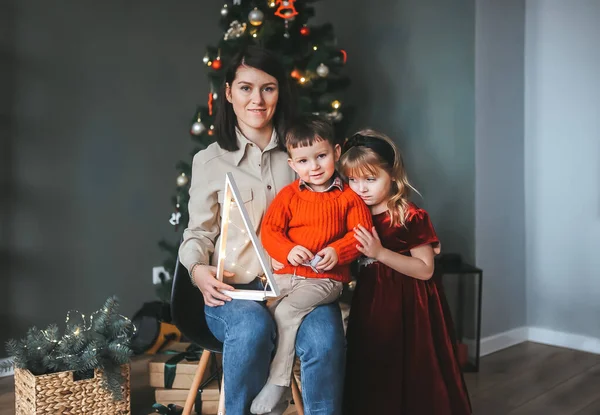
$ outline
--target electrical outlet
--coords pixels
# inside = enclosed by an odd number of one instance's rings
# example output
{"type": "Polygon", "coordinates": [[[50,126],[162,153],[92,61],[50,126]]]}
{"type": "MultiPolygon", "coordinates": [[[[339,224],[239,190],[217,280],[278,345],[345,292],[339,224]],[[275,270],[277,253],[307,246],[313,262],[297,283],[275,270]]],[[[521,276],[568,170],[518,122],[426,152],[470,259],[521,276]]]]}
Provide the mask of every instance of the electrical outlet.
{"type": "Polygon", "coordinates": [[[160,266],[161,267],[153,267],[152,272],[153,270],[152,279],[154,285],[159,284],[161,284],[162,280],[161,281],[161,276],[162,274],[165,282],[170,280],[171,278],[170,274],[166,271],[164,267],[160,266]]]}

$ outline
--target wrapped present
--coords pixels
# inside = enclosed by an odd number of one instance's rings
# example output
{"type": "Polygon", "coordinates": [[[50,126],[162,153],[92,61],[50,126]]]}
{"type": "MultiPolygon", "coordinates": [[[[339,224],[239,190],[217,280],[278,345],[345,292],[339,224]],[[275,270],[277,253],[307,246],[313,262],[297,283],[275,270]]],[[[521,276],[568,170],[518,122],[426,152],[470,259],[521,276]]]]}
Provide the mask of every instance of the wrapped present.
{"type": "MultiPolygon", "coordinates": [[[[157,403],[155,403],[152,408],[153,408],[154,412],[152,413],[157,413],[163,415],[180,415],[183,413],[184,407],[180,405],[172,404],[164,405],[157,403]]],[[[196,412],[192,411],[194,415],[196,412]]]]}
{"type": "MultiPolygon", "coordinates": [[[[188,389],[173,389],[157,388],[155,391],[155,399],[157,403],[165,404],[178,402],[186,400],[188,393],[188,389]]],[[[206,387],[202,388],[201,398],[203,402],[206,401],[218,401],[220,396],[219,386],[217,381],[213,379],[206,387]]]]}
{"type": "MultiPolygon", "coordinates": [[[[202,389],[200,396],[202,403],[201,415],[211,415],[216,414],[217,410],[220,393],[217,380],[214,380],[202,389]]],[[[155,390],[155,397],[156,403],[165,406],[172,404],[176,406],[184,406],[189,391],[180,389],[169,389],[159,388],[155,390]]]]}
{"type": "MultiPolygon", "coordinates": [[[[159,354],[155,355],[149,363],[149,380],[150,386],[157,388],[176,389],[189,389],[192,385],[194,376],[197,369],[202,350],[193,344],[187,343],[171,343],[164,351],[159,354]]],[[[210,364],[206,371],[202,383],[210,377],[212,372],[210,364]]]]}

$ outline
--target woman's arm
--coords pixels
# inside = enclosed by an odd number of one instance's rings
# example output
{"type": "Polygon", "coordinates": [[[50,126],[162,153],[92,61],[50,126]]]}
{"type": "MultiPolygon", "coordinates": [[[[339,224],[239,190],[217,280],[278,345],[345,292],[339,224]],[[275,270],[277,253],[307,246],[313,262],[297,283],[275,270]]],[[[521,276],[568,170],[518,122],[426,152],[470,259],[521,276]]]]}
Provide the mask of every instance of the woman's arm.
{"type": "Polygon", "coordinates": [[[183,233],[183,240],[179,248],[179,260],[190,272],[192,266],[197,263],[210,264],[210,260],[215,248],[215,243],[220,231],[220,215],[216,189],[212,188],[206,183],[211,174],[206,168],[203,155],[201,151],[194,156],[193,161],[191,183],[189,193],[190,197],[188,206],[189,222],[183,233]]]}
{"type": "MultiPolygon", "coordinates": [[[[225,300],[230,302],[231,298],[221,293],[220,290],[233,290],[234,288],[216,279],[216,267],[210,266],[210,258],[214,250],[215,243],[220,231],[220,216],[217,191],[206,185],[206,166],[201,152],[194,156],[192,171],[192,181],[190,187],[190,198],[188,206],[189,218],[188,227],[184,230],[182,243],[179,248],[179,260],[188,270],[193,283],[199,288],[203,295],[205,304],[209,306],[216,306],[223,305],[225,300]]],[[[234,276],[231,272],[225,271],[224,276],[234,276]]]]}
{"type": "Polygon", "coordinates": [[[368,257],[373,258],[398,272],[417,279],[424,280],[428,280],[432,277],[434,269],[434,251],[431,244],[426,244],[415,247],[410,250],[411,256],[400,254],[383,247],[374,226],[370,232],[362,226],[358,226],[355,232],[355,237],[361,244],[356,246],[358,250],[368,257]]]}

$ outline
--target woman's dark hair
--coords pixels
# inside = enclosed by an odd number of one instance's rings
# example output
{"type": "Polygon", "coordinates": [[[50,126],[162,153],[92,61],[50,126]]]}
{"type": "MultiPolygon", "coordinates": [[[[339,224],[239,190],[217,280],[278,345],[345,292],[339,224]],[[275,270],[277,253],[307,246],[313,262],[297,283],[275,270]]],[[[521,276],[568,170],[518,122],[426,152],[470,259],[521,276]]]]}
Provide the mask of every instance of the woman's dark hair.
{"type": "Polygon", "coordinates": [[[273,116],[273,124],[278,136],[278,145],[280,149],[285,150],[285,133],[286,125],[295,115],[295,102],[285,69],[276,55],[266,49],[256,46],[248,46],[234,57],[226,71],[224,83],[221,87],[217,100],[218,107],[215,119],[215,128],[216,140],[220,147],[228,151],[235,151],[239,149],[235,131],[237,124],[237,118],[233,110],[232,104],[226,99],[226,84],[232,85],[239,67],[244,66],[251,67],[262,71],[274,77],[278,83],[279,95],[276,110],[273,116]]]}

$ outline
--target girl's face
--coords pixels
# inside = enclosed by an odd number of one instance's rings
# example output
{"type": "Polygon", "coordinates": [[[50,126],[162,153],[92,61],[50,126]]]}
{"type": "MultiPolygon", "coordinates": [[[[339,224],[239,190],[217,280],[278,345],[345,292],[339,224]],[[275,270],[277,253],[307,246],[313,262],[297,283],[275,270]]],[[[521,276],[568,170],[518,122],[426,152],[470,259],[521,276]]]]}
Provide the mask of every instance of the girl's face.
{"type": "Polygon", "coordinates": [[[373,214],[378,214],[388,210],[387,205],[390,195],[392,180],[389,174],[384,170],[378,167],[376,175],[358,176],[348,176],[349,184],[350,188],[357,194],[358,194],[370,209],[373,214]]]}
{"type": "Polygon", "coordinates": [[[249,130],[260,131],[272,127],[272,120],[275,113],[279,96],[278,83],[274,77],[261,70],[255,68],[244,66],[240,66],[237,70],[235,78],[231,85],[226,84],[226,98],[232,104],[234,112],[237,118],[239,128],[247,135],[249,130]]]}

